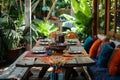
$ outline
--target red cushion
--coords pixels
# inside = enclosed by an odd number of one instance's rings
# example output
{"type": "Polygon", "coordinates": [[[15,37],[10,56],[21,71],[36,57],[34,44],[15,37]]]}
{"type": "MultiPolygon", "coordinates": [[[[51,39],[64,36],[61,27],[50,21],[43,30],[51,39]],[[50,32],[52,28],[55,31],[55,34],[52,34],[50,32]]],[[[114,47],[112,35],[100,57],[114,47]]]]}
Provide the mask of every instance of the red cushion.
{"type": "Polygon", "coordinates": [[[96,58],[97,54],[98,48],[102,41],[99,39],[97,39],[92,45],[90,49],[89,54],[91,58],[96,58]]]}
{"type": "Polygon", "coordinates": [[[116,76],[116,75],[120,74],[120,48],[116,48],[118,49],[115,49],[114,54],[113,60],[112,58],[111,61],[109,65],[109,72],[112,76],[116,76]]]}

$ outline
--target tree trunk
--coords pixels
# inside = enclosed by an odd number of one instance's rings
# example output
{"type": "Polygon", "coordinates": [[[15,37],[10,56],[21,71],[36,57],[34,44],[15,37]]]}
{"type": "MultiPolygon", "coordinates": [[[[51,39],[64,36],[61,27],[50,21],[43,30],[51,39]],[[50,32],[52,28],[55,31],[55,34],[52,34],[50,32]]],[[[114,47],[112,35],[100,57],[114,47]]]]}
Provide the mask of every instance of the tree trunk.
{"type": "Polygon", "coordinates": [[[30,40],[29,43],[30,41],[30,46],[32,49],[32,41],[31,30],[30,26],[31,22],[31,0],[25,0],[25,22],[26,30],[27,32],[29,28],[30,34],[30,40]]]}

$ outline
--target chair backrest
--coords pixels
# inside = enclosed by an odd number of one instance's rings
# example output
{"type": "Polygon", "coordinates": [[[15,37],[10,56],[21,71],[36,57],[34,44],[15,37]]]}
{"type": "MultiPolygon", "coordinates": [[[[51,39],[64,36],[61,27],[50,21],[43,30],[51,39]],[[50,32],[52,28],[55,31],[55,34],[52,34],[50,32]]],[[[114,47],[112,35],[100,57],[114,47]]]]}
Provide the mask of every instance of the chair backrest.
{"type": "Polygon", "coordinates": [[[65,36],[66,39],[73,39],[78,38],[78,35],[76,33],[72,32],[68,32],[65,36]]]}
{"type": "Polygon", "coordinates": [[[59,31],[53,31],[55,32],[51,32],[49,36],[49,38],[56,38],[54,37],[58,34],[61,34],[61,32],[59,31]]]}

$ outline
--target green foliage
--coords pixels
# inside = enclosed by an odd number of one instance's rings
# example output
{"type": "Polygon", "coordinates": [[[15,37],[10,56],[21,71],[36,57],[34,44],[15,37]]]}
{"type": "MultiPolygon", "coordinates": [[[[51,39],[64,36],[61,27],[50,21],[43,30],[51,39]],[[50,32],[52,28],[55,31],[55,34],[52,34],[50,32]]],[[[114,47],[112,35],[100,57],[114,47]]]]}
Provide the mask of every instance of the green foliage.
{"type": "Polygon", "coordinates": [[[73,21],[77,19],[72,16],[67,14],[61,14],[60,17],[63,17],[67,20],[71,21],[72,20],[73,21]]]}
{"type": "Polygon", "coordinates": [[[73,9],[77,22],[79,25],[86,26],[87,27],[90,20],[91,20],[92,16],[92,14],[88,5],[86,1],[87,0],[78,0],[78,2],[75,0],[71,0],[72,9],[73,9]]]}
{"type": "Polygon", "coordinates": [[[70,0],[61,0],[63,1],[58,0],[56,4],[56,8],[58,9],[62,8],[66,8],[70,7],[70,0]]]}
{"type": "Polygon", "coordinates": [[[33,20],[33,21],[32,25],[36,27],[38,32],[39,32],[40,37],[44,36],[48,37],[51,32],[58,30],[58,27],[57,27],[52,23],[49,21],[42,21],[38,19],[37,19],[33,20]]]}
{"type": "Polygon", "coordinates": [[[0,17],[0,27],[2,38],[1,40],[5,39],[4,40],[5,43],[2,44],[5,45],[7,44],[7,48],[9,49],[18,47],[20,44],[21,39],[23,38],[22,34],[25,26],[23,26],[24,22],[25,22],[24,19],[24,15],[20,13],[20,8],[19,10],[17,5],[16,7],[16,4],[17,0],[10,0],[6,1],[4,8],[5,8],[5,12],[4,10],[2,14],[0,17]]]}
{"type": "Polygon", "coordinates": [[[84,41],[84,40],[87,36],[91,35],[92,29],[92,14],[90,8],[90,7],[87,2],[86,0],[71,0],[72,9],[73,9],[75,15],[76,21],[76,23],[77,27],[76,25],[77,31],[76,32],[78,33],[79,37],[79,39],[84,41]]]}
{"type": "MultiPolygon", "coordinates": [[[[14,20],[8,15],[7,15],[2,18],[0,18],[0,27],[2,28],[0,28],[2,32],[1,34],[2,34],[4,39],[5,39],[6,44],[8,44],[8,49],[14,48],[18,46],[19,46],[21,38],[22,38],[22,32],[24,28],[22,25],[23,21],[19,19],[15,20],[14,20]]],[[[22,19],[22,16],[21,17],[22,19]]]]}
{"type": "Polygon", "coordinates": [[[87,36],[91,35],[91,33],[92,29],[91,31],[92,25],[92,14],[89,6],[87,1],[85,0],[71,0],[72,9],[73,9],[75,17],[75,19],[71,17],[66,14],[67,15],[64,14],[60,16],[64,16],[66,19],[71,21],[73,25],[73,22],[71,20],[75,21],[74,26],[75,24],[76,31],[74,30],[79,36],[79,38],[81,41],[85,39],[87,36]]]}

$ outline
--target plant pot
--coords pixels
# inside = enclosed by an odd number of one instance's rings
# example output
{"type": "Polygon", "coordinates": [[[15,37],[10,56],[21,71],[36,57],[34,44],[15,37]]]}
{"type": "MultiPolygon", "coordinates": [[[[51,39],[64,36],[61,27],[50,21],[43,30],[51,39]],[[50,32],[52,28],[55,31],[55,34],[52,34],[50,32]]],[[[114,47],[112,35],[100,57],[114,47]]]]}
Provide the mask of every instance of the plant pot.
{"type": "Polygon", "coordinates": [[[25,50],[25,49],[22,45],[22,47],[15,48],[8,51],[7,57],[7,61],[10,63],[14,62],[25,50]]]}

